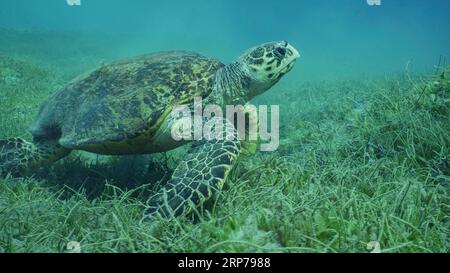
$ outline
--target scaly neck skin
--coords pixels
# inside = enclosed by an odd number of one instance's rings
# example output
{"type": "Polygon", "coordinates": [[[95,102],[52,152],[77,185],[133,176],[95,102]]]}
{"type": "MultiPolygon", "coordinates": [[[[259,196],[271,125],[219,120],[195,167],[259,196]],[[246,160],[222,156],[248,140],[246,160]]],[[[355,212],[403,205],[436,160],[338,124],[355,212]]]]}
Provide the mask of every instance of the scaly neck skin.
{"type": "Polygon", "coordinates": [[[249,74],[250,74],[243,64],[239,62],[235,62],[220,69],[216,75],[214,90],[206,100],[207,103],[214,104],[224,107],[226,105],[245,105],[251,98],[251,84],[253,80],[249,74]]]}

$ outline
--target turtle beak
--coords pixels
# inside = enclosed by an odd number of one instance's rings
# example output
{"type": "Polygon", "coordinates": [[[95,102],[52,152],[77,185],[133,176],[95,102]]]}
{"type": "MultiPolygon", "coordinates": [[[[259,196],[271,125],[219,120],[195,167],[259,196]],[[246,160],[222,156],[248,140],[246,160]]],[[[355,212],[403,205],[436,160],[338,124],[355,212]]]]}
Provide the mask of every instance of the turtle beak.
{"type": "Polygon", "coordinates": [[[287,42],[285,42],[286,54],[284,63],[286,64],[285,67],[279,72],[283,75],[289,72],[294,66],[296,62],[300,57],[300,54],[297,49],[295,49],[292,45],[287,42]]]}
{"type": "Polygon", "coordinates": [[[291,44],[287,43],[286,49],[287,49],[288,58],[295,60],[299,59],[301,56],[298,50],[294,48],[291,44]]]}

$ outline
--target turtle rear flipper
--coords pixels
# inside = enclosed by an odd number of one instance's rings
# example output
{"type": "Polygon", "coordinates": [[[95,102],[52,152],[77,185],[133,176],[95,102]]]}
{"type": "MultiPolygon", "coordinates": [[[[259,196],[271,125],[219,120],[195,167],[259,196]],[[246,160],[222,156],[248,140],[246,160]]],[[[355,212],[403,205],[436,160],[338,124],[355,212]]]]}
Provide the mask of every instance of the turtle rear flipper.
{"type": "Polygon", "coordinates": [[[48,141],[36,144],[28,142],[20,138],[11,138],[13,139],[0,140],[0,177],[4,177],[8,174],[12,174],[14,176],[23,176],[30,175],[35,170],[45,165],[50,164],[69,154],[71,151],[63,147],[55,141],[48,141]]]}
{"type": "Polygon", "coordinates": [[[152,215],[158,213],[164,217],[174,216],[176,217],[186,213],[192,212],[192,209],[199,208],[207,201],[215,197],[217,193],[221,190],[229,172],[233,166],[241,150],[241,144],[237,136],[237,132],[231,123],[226,122],[224,128],[228,134],[222,139],[203,140],[194,144],[186,156],[177,167],[167,185],[149,200],[146,214],[152,215]]]}

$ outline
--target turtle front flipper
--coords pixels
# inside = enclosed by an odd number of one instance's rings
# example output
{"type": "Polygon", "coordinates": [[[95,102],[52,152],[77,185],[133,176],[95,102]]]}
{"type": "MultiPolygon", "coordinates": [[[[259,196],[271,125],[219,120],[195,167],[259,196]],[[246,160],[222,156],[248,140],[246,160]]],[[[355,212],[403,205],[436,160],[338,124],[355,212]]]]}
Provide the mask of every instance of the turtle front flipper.
{"type": "Polygon", "coordinates": [[[15,176],[24,176],[29,175],[38,168],[52,163],[66,156],[70,153],[70,150],[63,147],[56,142],[58,141],[48,141],[37,143],[31,143],[19,138],[14,138],[6,140],[0,140],[0,177],[3,177],[10,173],[15,176]]]}
{"type": "Polygon", "coordinates": [[[227,136],[222,139],[218,139],[202,140],[195,143],[182,161],[177,167],[167,185],[149,200],[146,213],[151,215],[158,213],[165,217],[173,216],[177,217],[186,213],[192,212],[192,209],[201,208],[204,203],[217,195],[222,188],[227,177],[241,150],[241,145],[234,127],[231,123],[225,122],[224,127],[227,136]]]}

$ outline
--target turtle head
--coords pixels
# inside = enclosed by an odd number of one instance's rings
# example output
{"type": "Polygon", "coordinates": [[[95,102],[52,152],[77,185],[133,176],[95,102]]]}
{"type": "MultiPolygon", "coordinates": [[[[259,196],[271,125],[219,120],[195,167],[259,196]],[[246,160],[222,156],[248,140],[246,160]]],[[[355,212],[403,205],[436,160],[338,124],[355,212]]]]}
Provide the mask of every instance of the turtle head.
{"type": "Polygon", "coordinates": [[[224,102],[229,103],[245,103],[266,91],[274,85],[293,68],[297,59],[300,58],[300,54],[292,45],[285,41],[266,43],[250,49],[240,56],[236,62],[226,66],[220,70],[216,79],[216,89],[221,91],[224,96],[224,102]]]}
{"type": "Polygon", "coordinates": [[[243,66],[250,78],[250,91],[253,96],[258,95],[269,89],[275,84],[294,67],[296,61],[300,56],[299,52],[290,44],[285,41],[266,43],[250,49],[241,56],[238,61],[243,66]]]}

